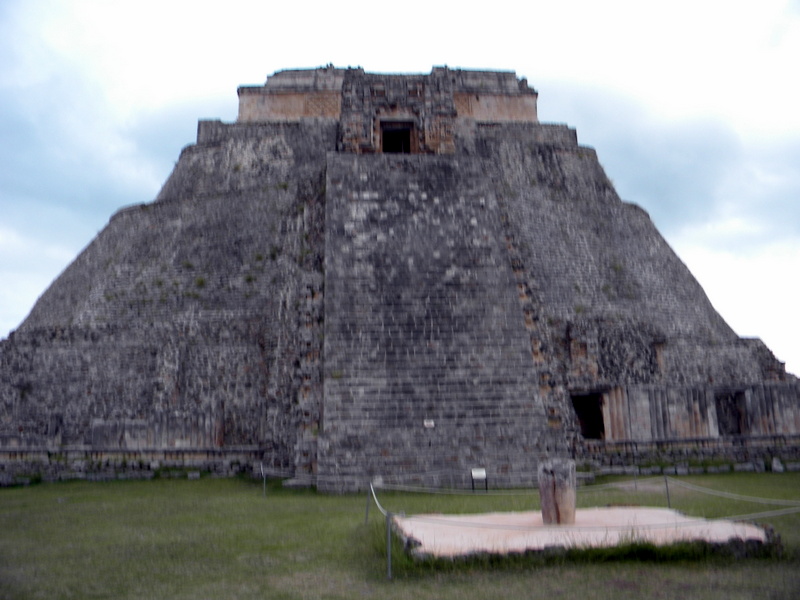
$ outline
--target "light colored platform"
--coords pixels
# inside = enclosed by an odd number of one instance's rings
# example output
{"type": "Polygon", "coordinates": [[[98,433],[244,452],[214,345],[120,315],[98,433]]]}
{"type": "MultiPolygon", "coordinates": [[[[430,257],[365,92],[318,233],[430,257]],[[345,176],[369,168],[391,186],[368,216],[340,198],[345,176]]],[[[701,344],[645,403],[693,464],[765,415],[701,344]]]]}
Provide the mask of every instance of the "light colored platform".
{"type": "Polygon", "coordinates": [[[671,509],[632,507],[580,509],[576,511],[576,524],[569,526],[545,526],[539,511],[461,515],[417,515],[406,517],[394,516],[395,529],[404,537],[414,539],[421,544],[413,550],[415,554],[451,557],[480,553],[506,554],[557,546],[572,548],[589,547],[611,547],[625,542],[640,541],[663,545],[680,541],[703,540],[708,542],[723,543],[735,538],[766,541],[766,531],[754,525],[722,520],[708,520],[689,517],[671,509]]]}

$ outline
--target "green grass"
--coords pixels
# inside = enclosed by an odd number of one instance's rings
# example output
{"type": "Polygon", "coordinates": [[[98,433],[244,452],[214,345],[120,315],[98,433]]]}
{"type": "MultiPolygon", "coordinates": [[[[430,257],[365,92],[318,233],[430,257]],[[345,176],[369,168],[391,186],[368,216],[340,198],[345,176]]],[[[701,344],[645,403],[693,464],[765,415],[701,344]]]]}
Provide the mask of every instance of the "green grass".
{"type": "MultiPolygon", "coordinates": [[[[0,489],[0,598],[434,598],[466,600],[473,598],[678,598],[685,600],[696,598],[797,598],[800,590],[800,514],[765,519],[782,535],[786,550],[783,558],[736,560],[678,549],[673,556],[653,554],[652,548],[633,548],[617,555],[557,556],[546,561],[524,556],[503,560],[485,556],[469,561],[416,562],[400,554],[399,542],[394,546],[394,581],[387,581],[383,519],[373,505],[365,525],[365,495],[331,496],[270,486],[265,497],[259,482],[205,478],[193,481],[168,479],[139,482],[84,483],[78,482],[0,489]]],[[[529,510],[538,506],[538,496],[436,496],[383,492],[378,498],[392,511],[462,513],[507,510],[529,510]]],[[[778,474],[737,474],[680,478],[693,484],[746,495],[788,499],[800,499],[800,473],[778,474]]],[[[767,510],[771,507],[699,494],[671,486],[672,507],[693,515],[714,517],[767,510]]],[[[662,484],[652,479],[633,491],[617,489],[581,492],[578,505],[634,504],[667,505],[662,484]]]]}

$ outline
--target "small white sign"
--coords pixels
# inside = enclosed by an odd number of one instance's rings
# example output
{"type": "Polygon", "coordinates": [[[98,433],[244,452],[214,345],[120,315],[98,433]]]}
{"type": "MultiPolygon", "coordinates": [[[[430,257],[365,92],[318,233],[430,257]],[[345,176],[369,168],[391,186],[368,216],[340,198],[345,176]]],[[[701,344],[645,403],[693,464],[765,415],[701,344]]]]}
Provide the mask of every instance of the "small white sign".
{"type": "Polygon", "coordinates": [[[435,423],[433,419],[425,419],[424,422],[424,427],[427,429],[431,429],[435,427],[435,423]]]}
{"type": "Polygon", "coordinates": [[[473,468],[471,471],[473,480],[486,480],[486,468],[473,468]]]}

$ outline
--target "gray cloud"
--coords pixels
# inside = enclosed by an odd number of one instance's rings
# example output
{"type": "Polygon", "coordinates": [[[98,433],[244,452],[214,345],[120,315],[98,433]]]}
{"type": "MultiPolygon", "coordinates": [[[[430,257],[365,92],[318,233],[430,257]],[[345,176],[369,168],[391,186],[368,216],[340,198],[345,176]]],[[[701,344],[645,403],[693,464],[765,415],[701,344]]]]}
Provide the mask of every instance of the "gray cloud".
{"type": "Polygon", "coordinates": [[[719,123],[706,121],[672,123],[658,120],[644,112],[642,107],[625,98],[596,89],[552,82],[543,98],[543,120],[549,112],[556,113],[576,128],[581,143],[595,147],[601,162],[622,199],[641,205],[666,235],[678,230],[687,223],[709,218],[714,212],[717,191],[722,179],[741,159],[741,148],[734,133],[719,123]]]}
{"type": "Polygon", "coordinates": [[[732,128],[712,118],[677,121],[659,120],[628,99],[593,88],[550,82],[540,100],[540,115],[544,121],[552,114],[576,127],[581,143],[595,147],[601,162],[622,198],[645,208],[664,235],[669,238],[688,226],[738,219],[751,225],[753,230],[733,233],[727,238],[714,239],[718,248],[744,250],[779,239],[797,239],[800,232],[800,140],[774,141],[747,148],[732,128]]]}
{"type": "Polygon", "coordinates": [[[163,174],[162,183],[172,166],[177,160],[182,148],[195,142],[198,120],[203,118],[235,121],[238,108],[236,93],[232,92],[229,100],[212,99],[187,102],[176,105],[170,105],[160,110],[137,115],[124,129],[124,135],[136,149],[136,153],[158,167],[163,174]]]}
{"type": "MultiPolygon", "coordinates": [[[[20,66],[19,51],[15,53],[7,27],[0,24],[0,140],[0,275],[0,338],[18,325],[47,286],[105,225],[112,214],[124,205],[152,201],[178,157],[182,147],[194,141],[198,114],[223,115],[231,113],[230,105],[224,112],[220,102],[205,104],[201,101],[133,115],[123,124],[109,112],[100,92],[82,77],[80,72],[66,64],[47,70],[47,75],[22,81],[11,75],[20,66]]],[[[236,98],[233,92],[230,101],[235,116],[236,98]]],[[[8,7],[0,7],[0,16],[8,12],[8,7]]]]}
{"type": "Polygon", "coordinates": [[[770,228],[783,237],[800,237],[800,139],[784,143],[778,142],[767,147],[754,150],[749,163],[750,168],[763,175],[764,179],[754,179],[756,187],[745,196],[747,200],[746,211],[749,217],[768,224],[770,228]]]}

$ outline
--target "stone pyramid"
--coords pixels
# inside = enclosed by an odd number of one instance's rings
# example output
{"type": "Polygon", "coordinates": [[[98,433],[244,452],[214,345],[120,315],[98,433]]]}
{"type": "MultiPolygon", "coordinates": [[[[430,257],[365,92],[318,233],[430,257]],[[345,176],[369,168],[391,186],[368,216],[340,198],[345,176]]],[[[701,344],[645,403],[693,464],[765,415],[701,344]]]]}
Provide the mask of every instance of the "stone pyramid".
{"type": "Polygon", "coordinates": [[[580,146],[574,129],[537,121],[536,92],[513,73],[435,68],[428,75],[388,75],[330,67],[277,72],[262,86],[239,88],[240,110],[237,122],[200,121],[196,144],[186,147],[155,202],[123,208],[41,297],[26,320],[0,346],[0,483],[37,472],[47,479],[71,477],[148,476],[161,467],[229,472],[266,470],[331,492],[361,489],[375,476],[435,485],[468,486],[471,468],[484,467],[493,486],[531,485],[543,456],[569,456],[600,464],[635,464],[645,459],[799,456],[800,385],[760,340],[739,338],[712,307],[700,286],[658,232],[644,210],[619,199],[592,149],[580,146]]]}

